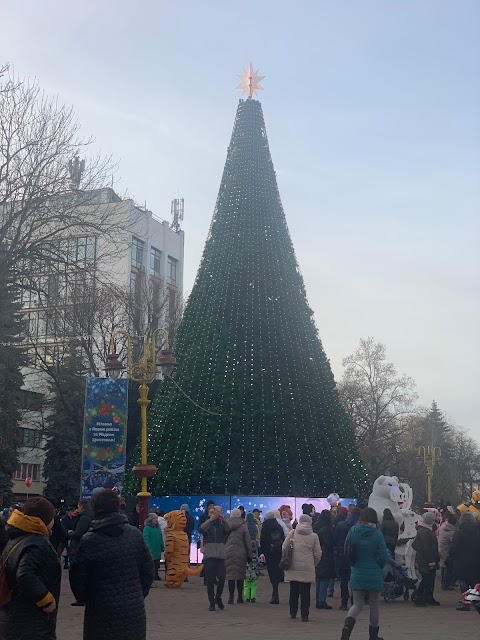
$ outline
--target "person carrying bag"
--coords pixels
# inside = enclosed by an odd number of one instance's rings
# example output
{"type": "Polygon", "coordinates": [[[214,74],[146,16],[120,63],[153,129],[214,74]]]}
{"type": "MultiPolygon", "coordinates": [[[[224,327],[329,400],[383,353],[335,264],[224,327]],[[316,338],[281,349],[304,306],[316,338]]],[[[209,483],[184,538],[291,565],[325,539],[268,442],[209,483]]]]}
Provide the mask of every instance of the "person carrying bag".
{"type": "Polygon", "coordinates": [[[292,619],[296,618],[300,598],[301,617],[303,622],[308,622],[311,586],[315,579],[315,568],[322,556],[319,539],[312,529],[312,519],[304,513],[300,518],[296,529],[290,532],[283,543],[282,552],[282,560],[289,564],[285,574],[290,583],[290,615],[292,619]]]}
{"type": "Polygon", "coordinates": [[[9,540],[2,555],[3,577],[3,605],[0,609],[0,639],[5,640],[56,640],[56,615],[60,591],[61,569],[60,561],[49,540],[51,530],[53,526],[55,513],[53,505],[46,499],[39,497],[27,499],[22,512],[16,509],[9,518],[6,529],[9,540]]]}

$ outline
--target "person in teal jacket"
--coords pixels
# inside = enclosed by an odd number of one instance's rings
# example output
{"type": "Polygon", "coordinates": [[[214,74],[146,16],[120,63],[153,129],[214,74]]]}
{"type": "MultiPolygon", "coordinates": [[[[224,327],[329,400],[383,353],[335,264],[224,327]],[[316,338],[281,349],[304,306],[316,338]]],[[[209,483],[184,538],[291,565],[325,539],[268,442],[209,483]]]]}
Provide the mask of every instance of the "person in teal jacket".
{"type": "Polygon", "coordinates": [[[160,581],[159,571],[161,556],[164,551],[164,544],[162,531],[159,526],[157,513],[151,513],[145,521],[145,525],[143,531],[144,540],[153,557],[155,569],[155,581],[160,581]]]}
{"type": "Polygon", "coordinates": [[[387,561],[387,550],[383,535],[378,529],[378,519],[376,511],[371,508],[366,508],[361,511],[359,523],[350,530],[345,542],[345,553],[350,560],[351,566],[351,587],[353,591],[353,605],[349,611],[342,631],[341,640],[349,640],[351,633],[367,597],[369,598],[370,610],[370,617],[369,636],[370,640],[384,640],[378,636],[379,628],[379,606],[380,594],[383,590],[383,568],[387,561]]]}

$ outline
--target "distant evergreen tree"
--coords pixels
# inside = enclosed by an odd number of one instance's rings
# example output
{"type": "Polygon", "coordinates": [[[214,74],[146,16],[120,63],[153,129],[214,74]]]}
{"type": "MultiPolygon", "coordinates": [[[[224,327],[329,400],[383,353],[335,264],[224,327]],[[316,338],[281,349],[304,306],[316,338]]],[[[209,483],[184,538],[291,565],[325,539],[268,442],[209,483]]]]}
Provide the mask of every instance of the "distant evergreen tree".
{"type": "Polygon", "coordinates": [[[335,491],[352,497],[366,494],[366,474],[356,450],[353,430],[340,403],[332,371],[320,341],[286,223],[268,143],[261,103],[249,98],[239,102],[219,194],[199,271],[177,334],[175,352],[179,366],[174,380],[166,380],[157,394],[149,417],[149,461],[156,464],[159,471],[149,484],[154,494],[223,493],[318,496],[335,491]]]}
{"type": "Polygon", "coordinates": [[[428,445],[441,447],[443,454],[447,455],[450,446],[451,428],[445,419],[435,400],[433,400],[429,411],[424,420],[424,442],[428,445]]]}
{"type": "Polygon", "coordinates": [[[430,409],[425,417],[423,421],[423,440],[421,444],[425,446],[438,447],[441,452],[441,457],[437,448],[436,450],[436,463],[433,469],[432,491],[434,500],[438,501],[443,500],[447,500],[457,491],[458,475],[458,464],[455,459],[455,446],[453,430],[444,417],[435,400],[433,400],[430,409]]]}
{"type": "Polygon", "coordinates": [[[23,384],[22,368],[25,363],[24,355],[19,347],[22,324],[19,313],[18,290],[14,284],[5,266],[4,260],[0,254],[0,496],[7,499],[12,498],[12,476],[17,464],[18,426],[21,419],[21,411],[22,401],[21,388],[23,384]]]}
{"type": "Polygon", "coordinates": [[[84,367],[81,358],[72,346],[63,362],[51,368],[49,387],[51,398],[49,405],[50,415],[47,419],[44,473],[46,484],[44,495],[55,504],[60,505],[62,498],[66,504],[75,504],[79,497],[80,492],[85,392],[85,378],[80,375],[84,367]]]}

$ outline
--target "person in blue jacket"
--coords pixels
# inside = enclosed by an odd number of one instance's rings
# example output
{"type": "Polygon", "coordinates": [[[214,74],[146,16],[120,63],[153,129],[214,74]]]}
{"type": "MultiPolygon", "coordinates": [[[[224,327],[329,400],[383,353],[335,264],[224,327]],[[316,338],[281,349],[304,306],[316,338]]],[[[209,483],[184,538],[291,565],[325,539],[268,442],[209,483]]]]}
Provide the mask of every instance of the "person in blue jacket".
{"type": "Polygon", "coordinates": [[[383,535],[378,529],[378,519],[376,511],[371,508],[366,508],[361,511],[359,523],[350,530],[345,542],[345,554],[349,558],[351,566],[351,587],[353,591],[353,605],[348,612],[342,631],[341,640],[349,640],[353,628],[367,598],[369,599],[370,609],[370,617],[369,636],[370,640],[384,640],[378,636],[379,630],[379,608],[380,594],[383,589],[383,568],[387,561],[387,550],[383,535]]]}

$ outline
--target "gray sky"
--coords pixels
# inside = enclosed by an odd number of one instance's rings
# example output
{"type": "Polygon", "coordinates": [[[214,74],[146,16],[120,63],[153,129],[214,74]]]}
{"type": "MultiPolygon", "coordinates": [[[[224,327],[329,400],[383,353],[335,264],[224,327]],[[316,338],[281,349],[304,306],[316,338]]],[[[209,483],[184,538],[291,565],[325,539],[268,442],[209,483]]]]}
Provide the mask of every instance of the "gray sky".
{"type": "Polygon", "coordinates": [[[480,2],[464,0],[373,0],[334,2],[327,0],[245,0],[240,3],[211,0],[76,2],[24,0],[16,3],[0,0],[2,28],[0,59],[10,61],[22,75],[36,75],[43,87],[74,106],[85,133],[95,135],[97,147],[120,161],[118,192],[125,191],[166,219],[172,197],[185,196],[186,290],[192,286],[214,207],[238,99],[234,88],[250,57],[264,75],[262,101],[273,158],[288,222],[324,346],[339,379],[342,358],[355,350],[359,338],[371,335],[387,345],[388,358],[416,380],[421,403],[428,405],[434,397],[442,411],[480,439],[478,408],[480,341],[479,273],[480,131],[479,116],[480,2]]]}

